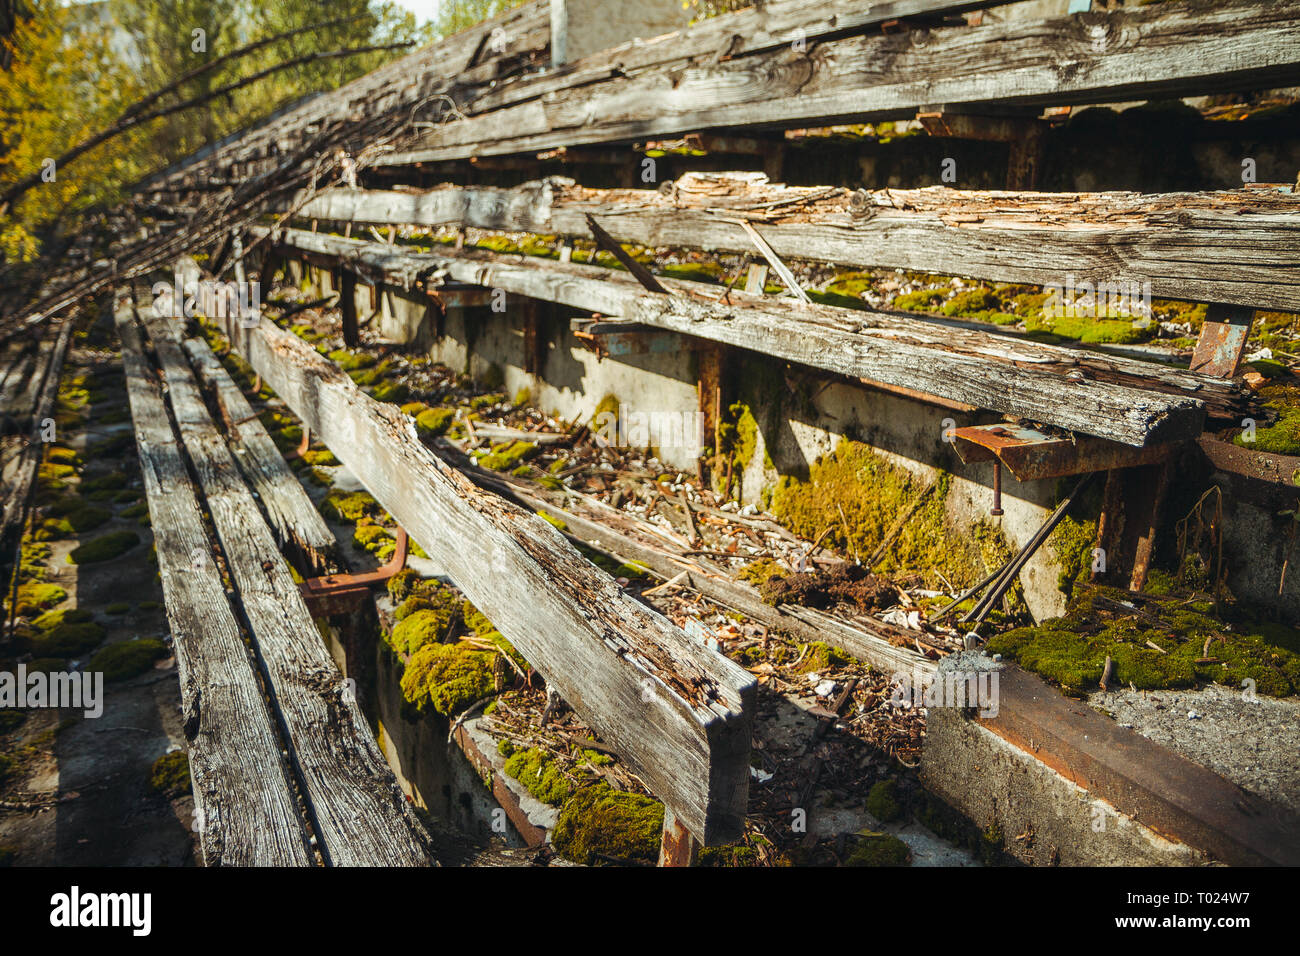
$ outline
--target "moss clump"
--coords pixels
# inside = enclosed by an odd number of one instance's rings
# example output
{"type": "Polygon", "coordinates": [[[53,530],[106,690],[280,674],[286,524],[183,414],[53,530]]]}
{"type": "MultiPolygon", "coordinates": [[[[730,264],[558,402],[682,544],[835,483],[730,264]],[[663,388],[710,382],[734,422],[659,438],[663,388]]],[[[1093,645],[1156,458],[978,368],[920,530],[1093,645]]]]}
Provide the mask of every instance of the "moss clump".
{"type": "Polygon", "coordinates": [[[85,669],[90,672],[103,672],[106,681],[118,681],[128,679],[148,671],[152,666],[153,662],[167,655],[167,648],[161,640],[149,638],[115,643],[105,648],[94,656],[85,669]]]}
{"type": "Polygon", "coordinates": [[[93,621],[62,622],[37,635],[32,636],[26,643],[32,652],[42,657],[66,659],[82,654],[98,646],[106,632],[103,626],[93,621]]]}
{"type": "Polygon", "coordinates": [[[410,596],[422,580],[418,572],[411,568],[404,568],[389,579],[386,586],[390,596],[395,602],[399,602],[410,596]]]}
{"type": "Polygon", "coordinates": [[[788,573],[780,563],[770,558],[761,558],[746,565],[736,574],[739,579],[759,586],[774,577],[779,577],[788,573]]]}
{"type": "Polygon", "coordinates": [[[939,303],[943,301],[945,294],[942,289],[925,289],[899,295],[893,300],[893,307],[901,310],[914,311],[928,311],[937,307],[939,303]]]}
{"type": "Polygon", "coordinates": [[[478,464],[483,467],[498,471],[510,471],[517,467],[520,463],[536,454],[539,446],[535,443],[519,440],[493,446],[491,451],[478,458],[478,464]]]}
{"type": "Polygon", "coordinates": [[[1259,397],[1264,400],[1264,405],[1277,413],[1278,418],[1272,425],[1257,428],[1253,442],[1244,441],[1241,434],[1235,437],[1233,442],[1239,446],[1273,454],[1300,455],[1300,390],[1284,385],[1269,385],[1259,390],[1259,397]]]}
{"type": "MultiPolygon", "coordinates": [[[[740,475],[748,467],[754,456],[757,449],[759,433],[758,423],[747,404],[737,402],[730,405],[725,419],[719,424],[718,435],[718,447],[724,459],[730,459],[732,475],[740,475]]],[[[764,462],[769,469],[774,467],[769,456],[764,462]]]]}
{"type": "Polygon", "coordinates": [[[376,356],[363,352],[353,352],[346,350],[336,350],[328,353],[327,357],[346,372],[353,372],[371,368],[377,361],[376,356]]]}
{"type": "Polygon", "coordinates": [[[66,623],[83,623],[93,621],[94,617],[90,611],[82,608],[71,608],[67,609],[47,612],[41,615],[33,621],[33,625],[41,631],[46,632],[52,631],[60,625],[66,623]]]}
{"type": "Polygon", "coordinates": [[[561,806],[571,793],[572,788],[564,774],[558,761],[538,747],[515,751],[506,761],[505,772],[518,781],[537,799],[554,806],[561,806]]]}
{"type": "MultiPolygon", "coordinates": [[[[427,643],[410,656],[400,683],[405,699],[421,711],[428,707],[445,716],[453,715],[476,701],[493,693],[496,689],[494,665],[495,654],[475,648],[465,643],[449,644],[427,643]]],[[[413,618],[428,612],[418,612],[413,618]]]]}
{"type": "Polygon", "coordinates": [[[1000,310],[1001,304],[990,288],[979,287],[958,293],[942,305],[941,312],[947,316],[958,317],[987,318],[990,313],[1000,310]]]}
{"type": "Polygon", "coordinates": [[[331,490],[320,503],[319,510],[327,518],[341,522],[355,523],[364,518],[378,515],[381,509],[376,499],[367,492],[363,491],[346,492],[331,490]]]}
{"type": "Polygon", "coordinates": [[[32,617],[61,603],[67,598],[67,592],[56,584],[39,581],[33,581],[19,586],[16,598],[16,613],[21,616],[32,617]]]}
{"type": "Polygon", "coordinates": [[[327,449],[315,450],[310,449],[301,455],[301,460],[307,464],[314,467],[331,466],[337,466],[339,462],[332,452],[327,449]]]}
{"type": "Polygon", "coordinates": [[[96,538],[72,550],[67,559],[69,563],[80,565],[109,561],[120,556],[138,545],[140,541],[139,535],[132,531],[116,531],[96,538]]]}
{"type": "Polygon", "coordinates": [[[416,414],[416,422],[417,432],[422,436],[434,436],[444,434],[455,417],[455,410],[451,408],[439,407],[437,408],[428,408],[416,414]]]}
{"type": "MultiPolygon", "coordinates": [[[[925,487],[903,469],[889,463],[867,445],[843,439],[834,452],[812,464],[807,482],[784,476],[776,488],[771,507],[780,522],[812,541],[827,531],[826,540],[865,561],[892,529],[899,515],[907,512],[925,487]]],[[[977,526],[970,534],[961,532],[948,518],[945,505],[949,477],[941,472],[934,490],[916,511],[872,570],[917,573],[934,585],[941,583],[940,573],[957,588],[972,585],[1000,563],[999,558],[1006,548],[999,532],[988,526],[977,526]]]]}
{"type": "Polygon", "coordinates": [[[123,472],[115,471],[93,479],[83,480],[79,489],[84,493],[98,491],[116,491],[125,487],[128,478],[123,472]]]}
{"type": "Polygon", "coordinates": [[[552,833],[552,844],[564,858],[584,866],[612,860],[650,864],[657,862],[664,817],[663,805],[649,797],[615,790],[602,781],[578,791],[564,805],[552,833]]]}
{"type": "Polygon", "coordinates": [[[883,780],[874,784],[869,792],[866,802],[866,809],[875,819],[883,823],[890,822],[902,816],[902,807],[898,799],[896,782],[892,780],[883,780]]]}
{"type": "Polygon", "coordinates": [[[1300,654],[1260,625],[1240,624],[1230,631],[1225,623],[1209,615],[1209,603],[1190,603],[1175,598],[1154,604],[1145,604],[1142,615],[1118,615],[1112,610],[1114,599],[1126,596],[1128,592],[1109,593],[1109,589],[1075,586],[1080,595],[1071,602],[1067,615],[1033,627],[1015,629],[989,639],[987,651],[999,653],[1057,683],[1070,692],[1080,693],[1098,688],[1106,657],[1112,658],[1114,683],[1123,686],[1132,685],[1140,689],[1163,689],[1195,686],[1200,681],[1211,681],[1238,687],[1244,679],[1253,680],[1259,693],[1282,697],[1300,692],[1300,654]]]}
{"type": "Polygon", "coordinates": [[[131,605],[127,602],[112,602],[104,608],[104,612],[111,616],[119,616],[128,613],[131,605]]]}
{"type": "Polygon", "coordinates": [[[191,781],[188,757],[184,751],[176,751],[160,757],[152,766],[149,781],[151,789],[169,798],[175,798],[191,792],[191,781]]]}
{"type": "Polygon", "coordinates": [[[742,843],[715,847],[701,847],[696,863],[698,867],[714,868],[734,868],[759,866],[760,860],[759,853],[755,848],[742,843]]]}
{"type": "Polygon", "coordinates": [[[909,865],[911,860],[910,850],[904,842],[891,834],[862,830],[856,836],[853,848],[845,860],[844,866],[861,867],[893,867],[909,865]]]}
{"type": "Polygon", "coordinates": [[[392,533],[386,528],[373,522],[369,519],[363,519],[357,525],[353,535],[353,543],[383,560],[394,552],[396,541],[392,533]]]}
{"type": "Polygon", "coordinates": [[[392,646],[400,652],[412,655],[426,645],[438,643],[450,624],[452,615],[449,609],[426,608],[417,610],[405,617],[394,628],[391,639],[392,646]]]}
{"type": "Polygon", "coordinates": [[[854,659],[841,651],[823,642],[818,641],[807,645],[807,652],[796,671],[801,674],[815,673],[852,664],[854,659]]]}

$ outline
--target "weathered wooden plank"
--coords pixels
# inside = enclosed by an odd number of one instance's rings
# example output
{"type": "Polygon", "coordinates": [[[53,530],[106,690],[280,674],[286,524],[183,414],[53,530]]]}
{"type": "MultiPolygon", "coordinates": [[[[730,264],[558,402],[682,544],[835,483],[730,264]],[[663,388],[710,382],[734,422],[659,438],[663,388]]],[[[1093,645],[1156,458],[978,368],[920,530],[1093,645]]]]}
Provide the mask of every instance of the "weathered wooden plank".
{"type": "Polygon", "coordinates": [[[115,311],[136,438],[179,679],[200,846],[205,865],[310,866],[314,861],[281,745],[224,588],[201,517],[200,505],[153,373],[144,357],[131,298],[125,295],[115,311]]]}
{"type": "Polygon", "coordinates": [[[40,356],[34,368],[40,372],[30,378],[25,396],[16,400],[29,409],[29,415],[18,415],[25,442],[17,453],[17,460],[5,469],[9,477],[0,496],[0,553],[5,561],[18,547],[40,464],[44,456],[45,446],[42,423],[53,415],[62,370],[72,332],[72,320],[65,320],[56,334],[47,336],[40,356]]]}
{"type": "Polygon", "coordinates": [[[239,388],[205,342],[198,338],[185,341],[184,348],[200,378],[215,394],[234,456],[256,495],[280,546],[297,548],[309,567],[321,575],[338,570],[337,542],[329,528],[239,388]]]}
{"type": "Polygon", "coordinates": [[[556,529],[537,517],[476,488],[420,441],[410,420],[394,407],[368,398],[344,373],[300,340],[265,320],[254,329],[223,320],[225,333],[254,368],[412,536],[589,725],[611,743],[645,783],[706,844],[738,838],[746,810],[755,682],[742,668],[687,636],[662,616],[629,598],[611,577],[584,560],[556,529]]]}
{"type": "Polygon", "coordinates": [[[1018,20],[833,40],[796,49],[781,47],[730,61],[700,56],[680,64],[553,91],[539,98],[440,125],[424,133],[412,148],[386,154],[378,162],[392,165],[503,154],[740,126],[796,126],[900,117],[938,105],[1008,103],[1023,105],[1077,104],[1199,94],[1290,85],[1300,76],[1300,0],[1185,1],[1181,3],[1090,12],[1043,21],[1018,20]]]}
{"type": "Polygon", "coordinates": [[[419,276],[439,273],[455,280],[489,286],[756,351],[823,370],[909,388],[1137,446],[1195,438],[1204,425],[1204,404],[1192,394],[1204,384],[1189,373],[1174,374],[1138,363],[1091,356],[1087,352],[916,319],[749,295],[733,289],[726,303],[694,282],[662,280],[674,295],[650,293],[625,274],[598,267],[533,258],[476,253],[404,253],[383,245],[288,229],[281,240],[287,247],[345,258],[351,266],[408,286],[419,276]],[[1152,384],[1169,375],[1188,394],[1167,394],[1102,379],[1102,375],[1134,368],[1152,384]]]}
{"type": "Polygon", "coordinates": [[[942,187],[869,191],[830,187],[784,187],[751,174],[687,174],[662,190],[588,189],[559,177],[511,188],[446,186],[422,192],[330,189],[313,196],[300,211],[302,218],[382,224],[447,225],[592,238],[585,216],[591,215],[620,242],[750,253],[754,245],[736,219],[749,219],[781,258],[830,262],[853,267],[876,266],[1063,287],[1071,281],[1150,283],[1151,296],[1300,312],[1300,194],[1260,189],[1174,194],[1109,193],[1079,194],[960,191],[942,187]]]}
{"type": "Polygon", "coordinates": [[[550,70],[527,75],[482,91],[463,107],[466,113],[482,112],[623,75],[631,75],[683,65],[692,60],[735,60],[777,48],[785,48],[864,32],[892,20],[915,18],[931,21],[972,10],[1004,5],[1015,0],[894,0],[890,2],[861,3],[856,0],[775,0],[721,15],[702,19],[684,28],[657,37],[636,39],[550,70]]]}
{"type": "Polygon", "coordinates": [[[343,678],[325,646],[230,451],[204,405],[201,392],[184,356],[175,322],[150,314],[145,322],[166,382],[168,396],[183,444],[194,469],[251,633],[253,648],[270,693],[271,708],[279,722],[323,858],[327,865],[366,866],[426,866],[431,862],[428,837],[399,788],[343,678]]]}
{"type": "Polygon", "coordinates": [[[821,641],[834,645],[886,674],[931,672],[935,664],[898,641],[898,631],[880,622],[848,622],[816,609],[787,605],[772,606],[764,601],[757,589],[701,562],[635,537],[621,526],[637,524],[629,516],[614,509],[584,501],[566,508],[539,496],[539,492],[510,477],[488,472],[464,462],[459,465],[474,482],[502,493],[534,511],[543,511],[563,522],[571,535],[624,560],[641,562],[666,581],[685,572],[685,583],[713,601],[805,642],[821,641]]]}

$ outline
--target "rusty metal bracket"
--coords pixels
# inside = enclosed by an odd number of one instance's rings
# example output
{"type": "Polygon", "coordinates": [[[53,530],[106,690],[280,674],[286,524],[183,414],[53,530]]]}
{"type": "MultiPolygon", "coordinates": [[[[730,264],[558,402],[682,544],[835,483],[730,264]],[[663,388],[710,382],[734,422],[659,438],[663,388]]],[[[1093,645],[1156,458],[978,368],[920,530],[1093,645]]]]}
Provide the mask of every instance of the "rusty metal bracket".
{"type": "Polygon", "coordinates": [[[295,460],[301,458],[308,451],[310,443],[310,430],[305,423],[301,426],[302,436],[298,447],[283,454],[283,458],[287,461],[295,460]]]}
{"type": "Polygon", "coordinates": [[[1159,463],[1169,455],[1169,445],[1136,447],[1089,436],[1075,435],[1065,437],[1053,436],[1024,425],[1006,423],[957,428],[950,432],[955,437],[954,447],[964,464],[995,460],[1003,463],[1018,481],[1052,478],[1159,463]]]}
{"type": "Polygon", "coordinates": [[[350,612],[356,609],[367,594],[371,585],[385,583],[405,567],[408,551],[408,534],[403,528],[397,527],[395,551],[390,560],[374,571],[355,574],[336,574],[306,579],[299,586],[301,594],[313,617],[318,617],[350,612]]]}

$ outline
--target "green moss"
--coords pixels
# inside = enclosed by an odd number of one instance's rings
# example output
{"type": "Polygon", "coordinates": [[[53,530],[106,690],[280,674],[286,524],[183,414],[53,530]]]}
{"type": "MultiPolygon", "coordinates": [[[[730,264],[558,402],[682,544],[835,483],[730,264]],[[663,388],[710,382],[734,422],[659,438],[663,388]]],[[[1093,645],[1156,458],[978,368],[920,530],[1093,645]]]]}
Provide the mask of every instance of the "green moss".
{"type": "Polygon", "coordinates": [[[409,396],[410,390],[406,383],[385,381],[373,386],[370,390],[370,394],[377,402],[399,403],[409,396]]]}
{"type": "Polygon", "coordinates": [[[770,558],[763,558],[751,562],[743,567],[737,574],[737,578],[755,585],[760,585],[775,577],[780,577],[787,573],[786,569],[778,562],[770,558]]]}
{"type": "Polygon", "coordinates": [[[478,457],[477,461],[480,466],[498,471],[511,471],[523,461],[534,456],[540,447],[535,443],[518,440],[511,442],[502,443],[492,447],[491,451],[478,457]]]}
{"type": "Polygon", "coordinates": [[[65,623],[83,623],[95,620],[93,614],[88,610],[80,608],[71,608],[62,610],[49,611],[41,615],[33,621],[33,625],[42,632],[48,632],[65,623]]]}
{"type": "Polygon", "coordinates": [[[315,450],[310,449],[301,455],[301,460],[307,464],[314,467],[335,466],[339,464],[338,460],[331,451],[327,449],[315,450]]]}
{"type": "Polygon", "coordinates": [[[336,350],[328,353],[328,358],[346,372],[352,372],[372,368],[378,361],[374,355],[364,352],[354,352],[347,350],[336,350]]]}
{"type": "Polygon", "coordinates": [[[1300,655],[1289,644],[1287,633],[1262,626],[1238,623],[1232,631],[1208,613],[1210,604],[1191,604],[1176,598],[1147,608],[1143,616],[1111,616],[1096,601],[1108,597],[1106,589],[1076,586],[1079,596],[1071,602],[1068,615],[1033,627],[1015,629],[991,638],[986,646],[989,653],[1000,653],[1072,692],[1081,693],[1098,687],[1107,655],[1113,660],[1115,684],[1146,689],[1191,687],[1204,680],[1238,688],[1245,679],[1253,680],[1259,693],[1284,697],[1300,692],[1300,655]]]}
{"type": "Polygon", "coordinates": [[[612,860],[651,864],[657,862],[664,817],[663,805],[648,797],[614,790],[603,781],[577,791],[564,805],[552,833],[552,843],[562,857],[578,864],[591,865],[612,860]]]}
{"type": "Polygon", "coordinates": [[[151,789],[169,798],[175,798],[191,792],[191,781],[188,757],[186,753],[178,750],[160,757],[152,766],[149,781],[151,789]]]}
{"type": "Polygon", "coordinates": [[[436,408],[428,408],[416,415],[416,425],[418,433],[423,436],[429,436],[440,435],[447,431],[455,416],[455,410],[451,408],[440,407],[436,408]]]}
{"type": "Polygon", "coordinates": [[[88,672],[103,672],[106,681],[118,681],[128,679],[148,671],[155,661],[167,655],[167,648],[161,640],[149,638],[115,643],[105,648],[94,656],[86,666],[88,672]]]}
{"type": "Polygon", "coordinates": [[[93,539],[71,551],[67,559],[69,563],[80,565],[108,561],[118,557],[138,545],[140,541],[139,535],[132,531],[116,531],[93,539]]]}
{"type": "Polygon", "coordinates": [[[390,596],[395,602],[399,602],[409,597],[420,583],[422,579],[418,572],[411,568],[404,568],[389,579],[386,586],[390,596]]]}
{"type": "Polygon", "coordinates": [[[394,536],[387,528],[373,523],[369,523],[367,518],[357,524],[352,541],[358,546],[384,560],[394,552],[396,543],[394,536]]]}
{"type": "Polygon", "coordinates": [[[1269,385],[1259,390],[1259,396],[1267,407],[1277,414],[1277,419],[1272,425],[1257,427],[1254,442],[1245,442],[1240,434],[1234,438],[1234,443],[1240,446],[1271,454],[1300,455],[1300,390],[1284,385],[1269,385]]]}
{"type": "Polygon", "coordinates": [[[408,654],[414,654],[423,647],[438,643],[448,627],[452,614],[431,608],[418,610],[401,620],[395,627],[392,634],[391,642],[395,649],[408,654]]]}
{"type": "Polygon", "coordinates": [[[904,842],[891,834],[880,833],[864,830],[858,833],[854,839],[853,847],[845,861],[845,866],[862,867],[892,867],[909,865],[911,860],[910,850],[904,842]]]}
{"type": "Polygon", "coordinates": [[[129,602],[114,602],[104,607],[104,613],[113,616],[119,616],[128,613],[131,607],[129,602]]]}
{"type": "Polygon", "coordinates": [[[469,407],[476,410],[505,403],[505,398],[504,394],[494,392],[473,397],[470,401],[469,407]]]}
{"type": "Polygon", "coordinates": [[[944,315],[958,317],[986,318],[990,313],[1001,310],[1001,302],[988,287],[978,287],[960,292],[944,303],[941,310],[944,315]]]}
{"type": "Polygon", "coordinates": [[[365,517],[372,517],[378,515],[382,509],[376,499],[367,492],[363,491],[344,492],[332,489],[321,502],[318,508],[325,517],[336,521],[354,523],[365,517]]]}
{"type": "MultiPolygon", "coordinates": [[[[730,405],[723,421],[718,426],[718,446],[721,453],[732,461],[731,471],[734,477],[743,472],[752,460],[757,449],[759,430],[757,421],[753,415],[749,406],[739,401],[730,405]]],[[[770,457],[764,462],[769,468],[773,467],[770,457]]]]}
{"type": "Polygon", "coordinates": [[[66,600],[67,592],[62,588],[52,583],[33,581],[19,586],[16,598],[16,613],[21,616],[31,617],[56,606],[66,600]]]}
{"type": "Polygon", "coordinates": [[[571,794],[572,789],[562,770],[560,763],[539,747],[515,751],[506,761],[505,772],[518,781],[539,801],[560,807],[571,794]]]}
{"type": "MultiPolygon", "coordinates": [[[[449,644],[430,643],[423,646],[410,657],[400,683],[405,699],[419,710],[429,707],[446,717],[457,713],[476,701],[495,692],[494,653],[477,649],[465,643],[449,644]]],[[[429,612],[417,612],[413,618],[429,612]]]]}
{"type": "Polygon", "coordinates": [[[1068,597],[1072,594],[1075,582],[1090,576],[1093,558],[1093,551],[1096,546],[1098,530],[1096,521],[1081,521],[1065,516],[1046,542],[1056,557],[1059,567],[1058,588],[1068,597]]]}
{"type": "Polygon", "coordinates": [[[892,780],[883,780],[874,784],[869,792],[866,802],[866,809],[875,819],[883,823],[890,822],[900,817],[903,811],[897,795],[897,783],[892,780]]]}
{"type": "Polygon", "coordinates": [[[941,289],[923,289],[897,296],[893,302],[893,308],[910,311],[929,311],[938,307],[945,297],[945,292],[941,289]]]}
{"type": "Polygon", "coordinates": [[[64,659],[81,655],[91,650],[100,644],[106,632],[103,626],[92,620],[81,620],[71,621],[65,620],[50,627],[27,641],[27,645],[33,654],[41,657],[60,658],[64,659]]]}
{"type": "Polygon", "coordinates": [[[46,453],[46,460],[55,464],[69,466],[75,469],[82,464],[80,457],[73,449],[60,446],[50,446],[46,453]]]}
{"type": "Polygon", "coordinates": [[[125,487],[128,478],[123,472],[115,471],[93,479],[83,480],[79,488],[83,493],[95,491],[108,490],[116,491],[125,487]]]}
{"type": "Polygon", "coordinates": [[[817,641],[807,645],[807,650],[797,672],[803,674],[819,672],[852,664],[855,659],[836,648],[823,642],[817,641]]]}
{"type": "MultiPolygon", "coordinates": [[[[834,452],[812,464],[807,482],[783,476],[772,497],[772,511],[792,531],[812,540],[827,532],[824,540],[865,561],[892,529],[898,516],[908,510],[925,488],[910,473],[888,462],[864,444],[843,439],[834,452]]],[[[917,573],[931,584],[942,584],[941,575],[958,588],[972,585],[1000,563],[1000,558],[1008,549],[1000,531],[982,523],[965,532],[950,521],[945,505],[949,477],[941,472],[934,491],[903,528],[873,570],[917,573]]]]}
{"type": "Polygon", "coordinates": [[[742,843],[722,846],[701,848],[696,863],[697,867],[712,868],[737,868],[758,866],[760,862],[758,851],[753,847],[742,843]]]}

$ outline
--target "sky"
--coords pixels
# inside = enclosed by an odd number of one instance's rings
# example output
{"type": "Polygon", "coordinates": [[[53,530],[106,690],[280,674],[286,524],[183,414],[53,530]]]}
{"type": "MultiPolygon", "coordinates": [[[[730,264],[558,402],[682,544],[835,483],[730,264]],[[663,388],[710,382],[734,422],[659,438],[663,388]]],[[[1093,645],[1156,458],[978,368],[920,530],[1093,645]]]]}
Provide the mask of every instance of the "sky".
{"type": "Polygon", "coordinates": [[[436,17],[440,0],[396,0],[397,4],[413,12],[421,24],[436,17]]]}

